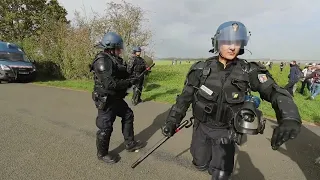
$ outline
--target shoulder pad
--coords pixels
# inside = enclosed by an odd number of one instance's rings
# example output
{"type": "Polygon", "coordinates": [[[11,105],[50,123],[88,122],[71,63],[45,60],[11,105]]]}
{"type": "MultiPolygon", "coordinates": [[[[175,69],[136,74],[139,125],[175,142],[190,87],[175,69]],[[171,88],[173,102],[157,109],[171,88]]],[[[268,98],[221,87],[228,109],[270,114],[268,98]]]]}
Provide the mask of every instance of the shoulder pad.
{"type": "Polygon", "coordinates": [[[92,67],[94,65],[97,60],[102,58],[103,60],[105,57],[102,52],[100,52],[97,54],[96,55],[92,63],[92,67]]]}
{"type": "Polygon", "coordinates": [[[106,70],[106,68],[105,59],[103,58],[99,58],[95,61],[95,65],[94,66],[96,70],[101,72],[106,70]]]}
{"type": "Polygon", "coordinates": [[[98,59],[103,58],[105,57],[102,55],[102,52],[99,52],[99,53],[95,55],[93,62],[90,64],[89,65],[90,72],[94,71],[94,67],[96,67],[94,65],[98,59]]]}
{"type": "Polygon", "coordinates": [[[188,77],[190,73],[194,71],[201,70],[202,71],[203,70],[205,66],[205,62],[203,61],[198,61],[192,65],[189,70],[187,74],[188,77]]]}
{"type": "Polygon", "coordinates": [[[97,54],[95,58],[95,59],[104,58],[105,58],[105,55],[101,52],[97,54]]]}
{"type": "Polygon", "coordinates": [[[107,66],[112,66],[113,62],[112,64],[113,61],[110,56],[105,56],[104,54],[100,53],[96,56],[96,57],[93,63],[92,68],[94,70],[101,72],[106,70],[107,66]]]}
{"type": "Polygon", "coordinates": [[[190,71],[195,70],[202,70],[205,66],[205,62],[203,61],[198,61],[192,65],[190,69],[190,71]]]}
{"type": "Polygon", "coordinates": [[[250,67],[249,72],[251,72],[257,70],[263,71],[267,71],[266,67],[262,64],[261,63],[252,61],[253,62],[249,62],[250,67]]]}

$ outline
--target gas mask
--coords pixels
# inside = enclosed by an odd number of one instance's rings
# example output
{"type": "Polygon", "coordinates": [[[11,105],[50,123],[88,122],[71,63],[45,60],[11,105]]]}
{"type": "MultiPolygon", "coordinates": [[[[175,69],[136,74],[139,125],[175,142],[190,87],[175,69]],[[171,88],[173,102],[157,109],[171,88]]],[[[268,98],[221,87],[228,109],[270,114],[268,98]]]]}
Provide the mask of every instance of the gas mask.
{"type": "Polygon", "coordinates": [[[241,109],[239,110],[234,119],[234,126],[235,130],[239,133],[253,135],[260,134],[258,133],[263,134],[263,133],[265,126],[265,122],[266,122],[262,117],[262,113],[258,108],[260,104],[260,100],[259,98],[255,96],[248,95],[245,97],[245,101],[241,109]]]}

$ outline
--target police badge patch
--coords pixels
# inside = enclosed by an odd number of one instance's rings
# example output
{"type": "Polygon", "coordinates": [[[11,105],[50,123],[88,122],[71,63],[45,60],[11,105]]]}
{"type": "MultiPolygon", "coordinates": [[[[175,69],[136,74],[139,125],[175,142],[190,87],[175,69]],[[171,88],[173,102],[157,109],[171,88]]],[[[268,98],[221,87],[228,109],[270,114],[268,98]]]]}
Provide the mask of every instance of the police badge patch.
{"type": "Polygon", "coordinates": [[[258,74],[258,78],[261,83],[263,83],[267,81],[268,79],[266,75],[267,74],[258,74]]]}
{"type": "Polygon", "coordinates": [[[239,26],[237,23],[233,23],[235,24],[232,24],[233,30],[236,32],[238,30],[239,26]]]}

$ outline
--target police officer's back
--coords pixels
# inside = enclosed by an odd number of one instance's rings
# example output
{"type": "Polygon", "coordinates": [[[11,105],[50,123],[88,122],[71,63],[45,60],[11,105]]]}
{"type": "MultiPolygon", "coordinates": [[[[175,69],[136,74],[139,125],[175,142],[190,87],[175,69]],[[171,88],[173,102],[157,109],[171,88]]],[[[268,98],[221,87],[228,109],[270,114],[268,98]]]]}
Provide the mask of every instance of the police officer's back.
{"type": "Polygon", "coordinates": [[[98,114],[96,120],[96,126],[98,127],[96,143],[98,159],[110,164],[118,162],[120,158],[118,154],[109,154],[109,148],[110,138],[113,131],[113,124],[117,116],[122,117],[122,131],[124,138],[125,149],[130,152],[143,147],[141,141],[134,141],[134,133],[133,126],[134,116],[132,111],[123,98],[127,95],[127,89],[131,87],[138,80],[134,78],[129,78],[130,75],[127,71],[127,69],[123,61],[119,56],[123,47],[123,40],[118,34],[111,32],[105,34],[98,47],[102,48],[104,50],[97,54],[92,64],[91,69],[94,73],[94,90],[92,96],[98,110],[98,114]]]}
{"type": "Polygon", "coordinates": [[[247,44],[249,39],[248,33],[245,26],[241,23],[236,21],[232,21],[221,24],[212,40],[214,49],[210,51],[219,54],[202,62],[201,60],[193,65],[187,75],[184,87],[170,111],[166,120],[166,123],[162,129],[164,135],[169,136],[173,135],[178,125],[185,116],[189,105],[192,104],[193,115],[195,119],[194,128],[190,150],[193,157],[192,163],[198,169],[202,171],[207,169],[212,176],[212,180],[226,180],[230,178],[234,167],[235,143],[240,143],[240,138],[242,134],[262,134],[265,126],[265,120],[261,119],[262,113],[256,107],[253,99],[251,95],[251,91],[258,91],[261,98],[271,103],[275,111],[279,125],[274,131],[271,141],[271,145],[273,149],[277,149],[281,144],[290,139],[295,138],[300,131],[301,119],[297,107],[288,91],[278,86],[266,68],[261,64],[253,62],[248,62],[242,59],[236,57],[244,53],[244,48],[247,44]]]}
{"type": "Polygon", "coordinates": [[[142,91],[143,89],[144,75],[140,76],[142,72],[143,72],[146,70],[147,66],[146,61],[140,56],[141,54],[141,48],[139,47],[134,47],[133,49],[132,56],[128,63],[127,70],[130,75],[131,73],[133,77],[139,77],[139,79],[136,84],[134,84],[132,100],[132,104],[135,105],[136,105],[141,102],[142,102],[141,97],[142,91]]]}

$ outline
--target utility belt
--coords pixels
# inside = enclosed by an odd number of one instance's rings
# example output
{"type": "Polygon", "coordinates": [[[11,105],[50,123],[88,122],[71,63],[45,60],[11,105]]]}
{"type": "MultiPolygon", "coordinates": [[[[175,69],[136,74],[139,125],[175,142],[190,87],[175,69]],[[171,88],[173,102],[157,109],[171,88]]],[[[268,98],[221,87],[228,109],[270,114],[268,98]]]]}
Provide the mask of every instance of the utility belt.
{"type": "MultiPolygon", "coordinates": [[[[233,129],[235,128],[229,127],[225,127],[225,129],[228,129],[228,137],[224,137],[217,139],[210,139],[210,140],[213,145],[224,144],[231,144],[235,143],[239,145],[243,144],[242,143],[242,139],[243,135],[244,134],[238,133],[233,129]]],[[[206,123],[204,124],[201,120],[197,119],[194,119],[194,128],[197,129],[201,123],[205,125],[206,126],[208,126],[209,125],[206,123]]],[[[215,127],[216,129],[220,129],[220,127],[215,127]]],[[[213,127],[212,127],[213,129],[215,128],[213,127]]],[[[209,126],[210,127],[210,124],[209,126]]]]}
{"type": "Polygon", "coordinates": [[[103,96],[98,93],[97,91],[93,91],[92,94],[92,98],[95,103],[97,109],[101,110],[105,109],[107,102],[108,96],[106,95],[103,96]]]}
{"type": "Polygon", "coordinates": [[[110,91],[104,91],[103,93],[98,91],[93,91],[92,94],[92,98],[95,103],[96,107],[97,108],[101,110],[105,109],[106,106],[109,102],[109,104],[119,100],[123,100],[123,98],[129,93],[125,92],[116,92],[112,91],[108,90],[110,91]]]}

